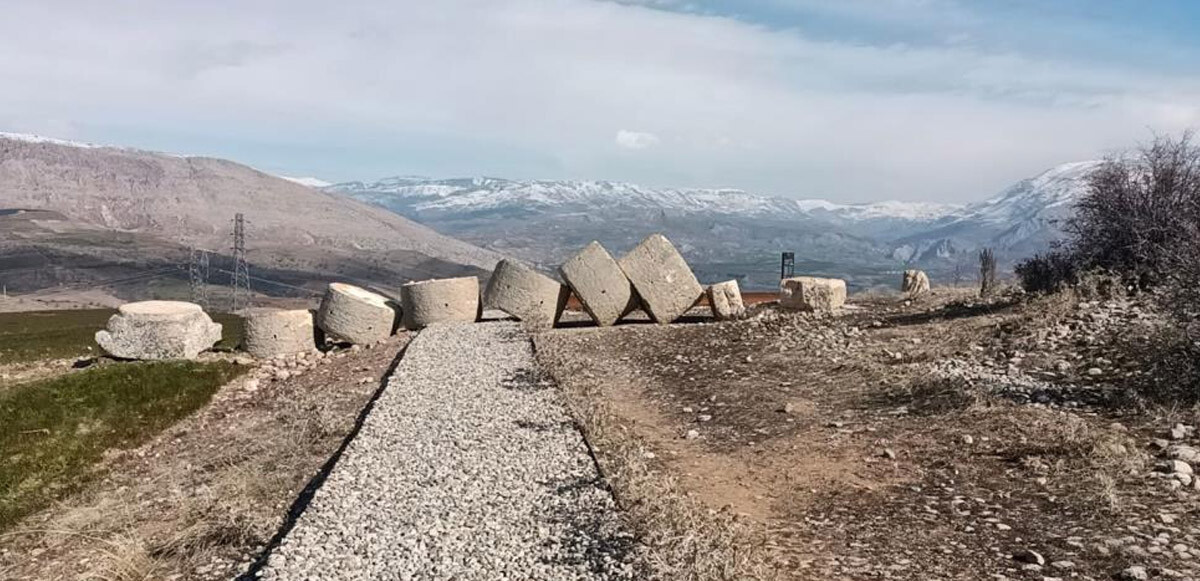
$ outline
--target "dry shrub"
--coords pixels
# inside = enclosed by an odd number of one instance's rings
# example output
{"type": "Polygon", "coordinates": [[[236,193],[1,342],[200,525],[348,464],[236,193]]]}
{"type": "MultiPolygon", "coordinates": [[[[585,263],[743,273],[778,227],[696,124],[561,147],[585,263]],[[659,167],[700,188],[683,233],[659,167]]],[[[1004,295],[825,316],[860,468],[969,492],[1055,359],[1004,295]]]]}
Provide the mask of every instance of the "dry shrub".
{"type": "Polygon", "coordinates": [[[616,415],[593,394],[575,392],[565,387],[569,406],[577,419],[620,508],[644,546],[641,558],[649,579],[678,581],[768,580],[778,578],[764,547],[765,537],[748,523],[727,511],[712,511],[686,496],[671,477],[652,467],[638,438],[619,423],[616,415]]]}

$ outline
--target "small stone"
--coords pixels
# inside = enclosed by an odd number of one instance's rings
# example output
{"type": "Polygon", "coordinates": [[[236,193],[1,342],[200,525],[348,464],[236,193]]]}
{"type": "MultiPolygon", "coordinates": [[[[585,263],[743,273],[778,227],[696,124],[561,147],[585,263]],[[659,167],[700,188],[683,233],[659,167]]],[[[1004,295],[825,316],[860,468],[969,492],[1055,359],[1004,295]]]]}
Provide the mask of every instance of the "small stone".
{"type": "Polygon", "coordinates": [[[882,456],[892,460],[896,459],[896,455],[895,451],[890,448],[884,448],[881,452],[882,456]]]}
{"type": "Polygon", "coordinates": [[[707,422],[712,420],[712,416],[708,414],[702,414],[697,417],[698,421],[704,423],[702,422],[707,422]]]}
{"type": "Polygon", "coordinates": [[[1119,573],[1118,578],[1124,581],[1141,581],[1148,580],[1149,576],[1145,568],[1141,566],[1130,566],[1119,573]]]}
{"type": "Polygon", "coordinates": [[[685,437],[686,439],[691,440],[699,438],[700,434],[698,430],[691,429],[686,432],[685,437]]]}
{"type": "Polygon", "coordinates": [[[1011,530],[1011,526],[1008,525],[1003,523],[996,523],[995,526],[998,530],[1003,531],[1007,531],[1011,530]]]}
{"type": "Polygon", "coordinates": [[[1188,463],[1181,460],[1170,460],[1165,465],[1165,471],[1172,473],[1189,475],[1193,475],[1193,467],[1188,463]]]}
{"type": "Polygon", "coordinates": [[[1094,377],[1099,376],[1103,374],[1103,370],[1097,367],[1092,367],[1086,370],[1086,375],[1094,377]]]}
{"type": "Polygon", "coordinates": [[[1045,565],[1045,558],[1039,553],[1029,549],[1022,549],[1012,554],[1013,559],[1020,562],[1041,565],[1045,565]]]}
{"type": "Polygon", "coordinates": [[[1069,570],[1074,569],[1075,565],[1072,561],[1062,560],[1051,562],[1050,567],[1054,569],[1061,570],[1069,570]]]}
{"type": "Polygon", "coordinates": [[[1186,438],[1192,431],[1192,427],[1181,423],[1175,423],[1169,431],[1170,439],[1179,440],[1186,438]]]}
{"type": "Polygon", "coordinates": [[[969,435],[963,435],[961,439],[963,444],[968,445],[972,445],[974,444],[974,440],[973,436],[969,435]]]}

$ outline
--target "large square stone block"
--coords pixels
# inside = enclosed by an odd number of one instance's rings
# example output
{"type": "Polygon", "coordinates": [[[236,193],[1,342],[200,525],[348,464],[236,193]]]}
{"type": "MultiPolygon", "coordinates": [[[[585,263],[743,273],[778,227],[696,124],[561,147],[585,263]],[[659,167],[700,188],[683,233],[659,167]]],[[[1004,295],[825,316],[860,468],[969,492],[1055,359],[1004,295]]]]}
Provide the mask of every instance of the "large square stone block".
{"type": "Polygon", "coordinates": [[[632,284],[640,299],[642,306],[653,321],[660,323],[670,323],[679,318],[698,302],[704,291],[683,257],[666,237],[661,234],[652,234],[617,262],[632,284]]]}

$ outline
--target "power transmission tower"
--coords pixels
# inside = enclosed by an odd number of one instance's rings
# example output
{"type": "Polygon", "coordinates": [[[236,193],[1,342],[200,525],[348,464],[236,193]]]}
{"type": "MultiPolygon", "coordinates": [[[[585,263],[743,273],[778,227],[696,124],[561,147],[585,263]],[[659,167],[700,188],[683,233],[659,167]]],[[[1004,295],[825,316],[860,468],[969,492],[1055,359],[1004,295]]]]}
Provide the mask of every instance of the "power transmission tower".
{"type": "Polygon", "coordinates": [[[192,302],[201,306],[207,310],[209,306],[208,293],[208,284],[210,269],[210,259],[208,250],[198,249],[193,246],[190,250],[189,264],[188,268],[190,296],[192,302]]]}
{"type": "Polygon", "coordinates": [[[250,298],[250,277],[245,255],[245,222],[243,213],[236,213],[234,220],[234,235],[233,251],[234,267],[231,276],[231,312],[236,312],[248,305],[250,298]]]}
{"type": "Polygon", "coordinates": [[[781,263],[780,278],[781,280],[795,276],[794,275],[794,252],[782,252],[781,257],[781,263]]]}

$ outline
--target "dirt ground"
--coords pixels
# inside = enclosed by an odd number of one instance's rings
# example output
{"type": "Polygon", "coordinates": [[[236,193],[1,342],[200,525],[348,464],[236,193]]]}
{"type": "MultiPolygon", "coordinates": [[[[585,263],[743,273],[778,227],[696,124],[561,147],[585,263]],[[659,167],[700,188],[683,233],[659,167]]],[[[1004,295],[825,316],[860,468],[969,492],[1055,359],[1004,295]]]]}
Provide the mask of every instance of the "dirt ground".
{"type": "Polygon", "coordinates": [[[974,302],[952,292],[913,303],[884,298],[854,305],[839,317],[792,314],[761,306],[749,321],[561,329],[536,336],[539,361],[568,393],[586,394],[613,414],[619,429],[644,447],[653,469],[704,508],[741,515],[764,545],[768,568],[780,579],[1111,579],[1138,565],[1151,577],[1192,579],[1200,569],[1200,494],[1156,471],[1154,455],[1162,453],[1164,433],[1175,421],[1194,421],[1194,414],[1180,410],[1134,411],[1094,403],[1122,390],[1122,378],[1134,374],[1112,356],[1095,370],[1085,341],[1045,340],[1046,330],[1091,319],[1086,304],[974,302]]]}
{"type": "Polygon", "coordinates": [[[0,536],[0,579],[25,580],[93,579],[118,580],[174,579],[231,579],[245,572],[278,532],[292,510],[307,497],[302,493],[342,444],[409,338],[402,334],[370,349],[340,349],[324,355],[259,363],[253,371],[223,387],[205,407],[138,449],[115,451],[96,469],[104,474],[82,492],[24,520],[18,527],[0,536]]]}

